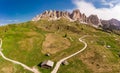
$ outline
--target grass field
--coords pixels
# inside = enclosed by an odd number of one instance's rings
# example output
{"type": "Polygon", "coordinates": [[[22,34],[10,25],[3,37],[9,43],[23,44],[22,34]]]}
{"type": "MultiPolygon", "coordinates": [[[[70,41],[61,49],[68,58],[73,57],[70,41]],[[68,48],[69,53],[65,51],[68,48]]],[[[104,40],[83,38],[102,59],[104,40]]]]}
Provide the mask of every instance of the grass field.
{"type": "MultiPolygon", "coordinates": [[[[42,73],[50,73],[52,69],[47,69],[41,68],[37,65],[43,61],[46,60],[50,59],[56,63],[56,62],[65,57],[83,48],[84,44],[80,42],[79,41],[78,39],[84,35],[89,35],[83,40],[87,42],[88,46],[86,50],[78,55],[68,60],[69,64],[70,65],[63,66],[65,65],[61,65],[59,71],[58,69],[58,73],[119,73],[120,71],[120,59],[118,55],[118,52],[120,52],[120,36],[113,33],[109,33],[105,32],[100,29],[97,29],[85,24],[80,24],[76,22],[69,22],[65,20],[52,21],[40,20],[42,21],[34,22],[27,22],[19,24],[12,24],[0,27],[0,36],[3,40],[3,52],[7,57],[21,62],[31,67],[37,66],[42,73]],[[45,56],[46,52],[47,53],[51,53],[50,57],[45,56]],[[110,48],[106,47],[110,45],[110,48]]],[[[0,73],[31,73],[20,66],[6,61],[0,57],[0,73]]]]}

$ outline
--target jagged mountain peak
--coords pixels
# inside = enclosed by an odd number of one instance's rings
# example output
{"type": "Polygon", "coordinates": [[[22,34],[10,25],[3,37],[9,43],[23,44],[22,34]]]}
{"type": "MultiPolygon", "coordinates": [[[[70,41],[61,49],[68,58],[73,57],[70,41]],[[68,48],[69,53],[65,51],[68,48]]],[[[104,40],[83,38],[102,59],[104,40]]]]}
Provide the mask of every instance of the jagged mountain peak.
{"type": "Polygon", "coordinates": [[[75,9],[74,11],[73,9],[73,13],[80,13],[80,10],[79,9],[75,9]]]}
{"type": "Polygon", "coordinates": [[[33,21],[37,21],[41,19],[55,20],[57,20],[61,18],[62,17],[69,19],[71,18],[69,18],[70,14],[70,13],[66,11],[63,11],[51,10],[48,11],[47,9],[46,11],[39,15],[38,15],[31,20],[33,21]]]}
{"type": "Polygon", "coordinates": [[[75,9],[75,11],[74,9],[72,13],[71,13],[67,11],[63,11],[51,10],[47,11],[49,10],[47,10],[41,14],[38,15],[31,20],[33,21],[37,21],[41,19],[55,20],[57,20],[63,17],[71,21],[76,21],[87,22],[87,16],[86,15],[81,13],[79,9],[75,9]]]}
{"type": "Polygon", "coordinates": [[[97,25],[100,23],[100,20],[97,15],[92,15],[94,14],[90,15],[88,18],[88,21],[87,22],[92,24],[97,25]]]}
{"type": "Polygon", "coordinates": [[[54,20],[59,20],[60,18],[64,18],[69,20],[72,21],[80,21],[82,23],[88,23],[96,25],[98,25],[100,20],[99,19],[97,15],[91,15],[88,17],[83,13],[81,13],[79,9],[75,9],[75,11],[74,9],[72,13],[71,13],[67,11],[63,11],[51,10],[47,11],[49,10],[47,10],[41,14],[38,15],[31,20],[33,21],[37,21],[41,19],[54,20]]]}

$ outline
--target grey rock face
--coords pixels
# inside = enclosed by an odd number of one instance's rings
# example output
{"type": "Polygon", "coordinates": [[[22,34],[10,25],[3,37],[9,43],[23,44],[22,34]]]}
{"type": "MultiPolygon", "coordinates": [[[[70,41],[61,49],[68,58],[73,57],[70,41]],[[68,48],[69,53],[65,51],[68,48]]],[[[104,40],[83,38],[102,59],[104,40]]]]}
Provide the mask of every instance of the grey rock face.
{"type": "Polygon", "coordinates": [[[41,19],[55,20],[59,20],[61,18],[65,18],[71,21],[78,21],[82,23],[88,23],[96,25],[98,25],[100,21],[98,17],[96,16],[98,15],[90,15],[88,18],[83,12],[83,14],[78,10],[80,9],[76,9],[75,11],[74,9],[72,13],[70,13],[66,11],[61,11],[51,10],[47,11],[47,10],[43,13],[39,15],[38,15],[31,20],[33,21],[37,21],[41,19]]]}

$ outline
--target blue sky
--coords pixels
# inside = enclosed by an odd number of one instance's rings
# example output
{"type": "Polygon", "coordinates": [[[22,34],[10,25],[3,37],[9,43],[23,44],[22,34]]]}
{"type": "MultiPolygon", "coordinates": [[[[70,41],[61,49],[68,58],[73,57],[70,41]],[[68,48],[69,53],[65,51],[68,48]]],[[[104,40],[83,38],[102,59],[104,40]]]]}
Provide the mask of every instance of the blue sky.
{"type": "MultiPolygon", "coordinates": [[[[86,13],[86,15],[94,14],[98,14],[99,17],[103,18],[105,18],[101,16],[104,10],[108,12],[104,12],[107,14],[108,13],[112,14],[108,11],[115,10],[113,9],[117,10],[116,8],[118,7],[119,9],[120,4],[119,6],[120,1],[118,0],[0,0],[0,25],[3,24],[13,23],[24,22],[30,20],[35,16],[38,14],[39,14],[45,11],[46,10],[51,10],[49,9],[56,10],[68,10],[69,12],[69,10],[73,11],[71,10],[78,8],[76,9],[80,9],[81,12],[86,13]],[[89,11],[93,10],[92,11],[92,12],[89,11]],[[95,10],[96,12],[93,11],[95,10]],[[99,13],[100,12],[102,13],[99,13]]],[[[118,13],[119,13],[119,11],[115,11],[118,13]]],[[[116,18],[119,19],[119,18],[120,17],[116,18]]],[[[115,13],[114,11],[113,13],[115,13]]],[[[114,15],[113,17],[115,17],[114,15]]]]}
{"type": "Polygon", "coordinates": [[[70,0],[0,0],[0,24],[13,23],[17,22],[21,22],[30,20],[35,16],[40,13],[45,11],[46,10],[51,10],[49,9],[55,10],[53,9],[59,10],[63,10],[68,9],[74,7],[70,0]]]}

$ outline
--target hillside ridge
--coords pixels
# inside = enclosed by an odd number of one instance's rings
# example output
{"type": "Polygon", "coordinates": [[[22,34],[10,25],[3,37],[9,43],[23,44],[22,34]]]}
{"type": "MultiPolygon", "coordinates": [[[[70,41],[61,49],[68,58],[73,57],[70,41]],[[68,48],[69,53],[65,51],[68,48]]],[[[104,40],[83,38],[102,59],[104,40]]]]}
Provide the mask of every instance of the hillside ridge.
{"type": "Polygon", "coordinates": [[[71,13],[67,11],[63,11],[53,10],[47,10],[44,12],[36,16],[31,20],[34,21],[38,21],[42,19],[47,19],[48,21],[53,20],[58,20],[62,18],[64,18],[72,22],[77,21],[81,22],[79,23],[89,24],[93,26],[97,27],[101,26],[106,29],[108,28],[114,30],[115,29],[116,30],[120,30],[120,21],[116,20],[118,19],[113,19],[113,18],[109,20],[104,20],[100,19],[97,15],[91,14],[91,15],[87,17],[84,13],[81,13],[79,9],[75,9],[75,11],[74,9],[72,13],[71,13]]]}

